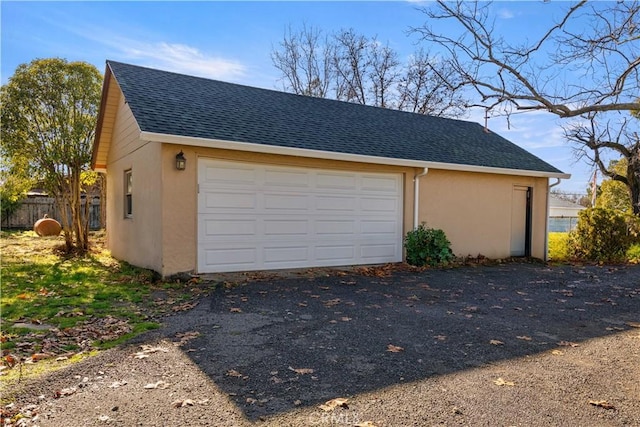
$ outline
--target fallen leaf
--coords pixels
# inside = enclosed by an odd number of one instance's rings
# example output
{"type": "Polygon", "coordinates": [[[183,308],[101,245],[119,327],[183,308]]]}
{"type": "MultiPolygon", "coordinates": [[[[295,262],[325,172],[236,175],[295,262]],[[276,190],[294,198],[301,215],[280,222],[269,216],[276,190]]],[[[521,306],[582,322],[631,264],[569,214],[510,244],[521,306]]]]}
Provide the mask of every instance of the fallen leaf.
{"type": "Polygon", "coordinates": [[[170,385],[164,381],[160,380],[155,383],[150,383],[145,385],[144,388],[147,389],[165,389],[170,385]]]}
{"type": "Polygon", "coordinates": [[[492,382],[495,382],[493,383],[499,386],[513,386],[516,384],[513,382],[504,380],[504,379],[500,377],[492,382]]]}
{"type": "Polygon", "coordinates": [[[319,405],[319,408],[326,412],[334,410],[337,407],[341,407],[347,409],[348,409],[348,404],[347,406],[348,399],[346,398],[336,398],[326,402],[323,404],[319,405]]]}
{"type": "Polygon", "coordinates": [[[299,400],[296,400],[293,402],[295,406],[300,406],[302,403],[302,401],[298,399],[299,400]]]}
{"type": "Polygon", "coordinates": [[[488,342],[492,345],[500,346],[498,345],[504,345],[504,342],[497,340],[493,339],[488,342]]]}
{"type": "Polygon", "coordinates": [[[359,422],[355,424],[354,423],[354,427],[376,427],[376,425],[371,421],[366,421],[362,422],[359,422]]]}
{"type": "Polygon", "coordinates": [[[226,375],[232,377],[240,378],[244,379],[248,379],[249,377],[241,373],[234,369],[232,369],[227,371],[226,375]]]}
{"type": "Polygon", "coordinates": [[[194,404],[194,402],[190,399],[179,399],[172,402],[172,406],[175,408],[180,408],[186,406],[193,406],[194,404]]]}
{"type": "Polygon", "coordinates": [[[111,388],[118,388],[122,386],[127,384],[127,381],[123,380],[121,381],[116,381],[111,383],[108,387],[111,388]]]}
{"type": "Polygon", "coordinates": [[[139,353],[135,353],[133,357],[137,359],[139,359],[148,358],[149,356],[150,355],[142,352],[137,352],[139,353]]]}
{"type": "Polygon", "coordinates": [[[341,303],[341,299],[337,298],[329,300],[323,302],[323,305],[326,307],[331,307],[337,305],[341,303]]]}
{"type": "Polygon", "coordinates": [[[579,347],[579,344],[578,344],[574,342],[565,341],[561,341],[557,343],[559,344],[557,345],[562,346],[579,347]]]}
{"type": "Polygon", "coordinates": [[[69,387],[71,388],[64,388],[60,390],[55,391],[54,394],[54,398],[58,398],[68,396],[73,394],[78,390],[74,387],[69,387]]]}
{"type": "Polygon", "coordinates": [[[626,326],[627,325],[634,328],[640,328],[640,322],[633,322],[629,321],[631,322],[626,322],[626,326]]]}
{"type": "Polygon", "coordinates": [[[565,353],[559,350],[553,350],[550,352],[554,355],[562,355],[565,353]]]}
{"type": "Polygon", "coordinates": [[[46,359],[51,357],[51,355],[44,353],[36,353],[32,355],[31,356],[31,360],[35,362],[41,360],[46,359]]]}
{"type": "Polygon", "coordinates": [[[594,406],[601,407],[604,409],[610,410],[614,410],[616,409],[615,406],[607,402],[606,400],[596,401],[591,400],[591,401],[588,403],[594,406]]]}
{"type": "Polygon", "coordinates": [[[314,372],[314,369],[308,368],[294,368],[290,366],[289,365],[288,369],[302,375],[306,374],[310,374],[314,372]]]}
{"type": "Polygon", "coordinates": [[[12,368],[18,363],[18,359],[10,354],[8,355],[6,355],[3,359],[6,365],[10,367],[8,368],[12,368]]]}
{"type": "Polygon", "coordinates": [[[447,337],[446,335],[438,335],[434,336],[434,338],[440,341],[444,341],[448,338],[447,337]]]}
{"type": "Polygon", "coordinates": [[[240,313],[243,311],[240,308],[236,307],[231,307],[229,311],[233,313],[240,313]]]}
{"type": "Polygon", "coordinates": [[[344,322],[347,322],[352,320],[352,318],[346,316],[342,316],[340,320],[344,322]]]}
{"type": "Polygon", "coordinates": [[[396,353],[404,351],[404,348],[399,346],[394,346],[396,345],[389,344],[387,347],[387,351],[396,353]]]}
{"type": "Polygon", "coordinates": [[[199,302],[189,303],[187,303],[189,302],[177,305],[176,305],[172,307],[172,311],[177,312],[182,311],[186,311],[191,309],[195,307],[198,303],[199,302]]]}
{"type": "Polygon", "coordinates": [[[516,336],[517,339],[528,341],[530,341],[533,339],[529,336],[516,336]]]}

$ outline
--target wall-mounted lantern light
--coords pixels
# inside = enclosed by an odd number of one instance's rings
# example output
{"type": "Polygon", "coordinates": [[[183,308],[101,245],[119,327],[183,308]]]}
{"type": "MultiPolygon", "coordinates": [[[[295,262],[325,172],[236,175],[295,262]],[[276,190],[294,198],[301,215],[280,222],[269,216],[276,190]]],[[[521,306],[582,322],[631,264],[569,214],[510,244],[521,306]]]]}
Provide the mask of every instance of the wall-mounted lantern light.
{"type": "Polygon", "coordinates": [[[179,170],[185,170],[186,168],[186,157],[185,159],[182,149],[176,156],[176,169],[179,170]]]}

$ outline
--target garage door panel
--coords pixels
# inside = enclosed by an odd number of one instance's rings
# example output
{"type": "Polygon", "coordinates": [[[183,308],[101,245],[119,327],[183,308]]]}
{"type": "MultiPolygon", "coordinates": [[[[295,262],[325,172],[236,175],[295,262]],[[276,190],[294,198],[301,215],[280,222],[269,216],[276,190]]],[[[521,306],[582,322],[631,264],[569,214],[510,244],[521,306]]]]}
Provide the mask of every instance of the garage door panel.
{"type": "Polygon", "coordinates": [[[305,219],[292,220],[292,219],[287,220],[273,219],[264,219],[264,234],[268,236],[307,236],[309,233],[309,221],[305,219]]]}
{"type": "Polygon", "coordinates": [[[215,166],[204,166],[204,181],[208,183],[214,183],[218,182],[227,185],[252,185],[257,182],[257,171],[253,168],[241,165],[227,166],[219,164],[215,166]]]}
{"type": "Polygon", "coordinates": [[[372,213],[380,214],[381,213],[393,213],[397,212],[398,206],[398,197],[376,197],[361,197],[361,210],[367,214],[372,213]]]}
{"type": "Polygon", "coordinates": [[[351,173],[339,173],[317,172],[316,177],[316,188],[321,189],[330,189],[353,190],[357,190],[357,176],[351,173]]]}
{"type": "Polygon", "coordinates": [[[345,219],[341,220],[337,219],[334,220],[330,219],[325,220],[315,220],[315,234],[320,237],[325,236],[329,236],[333,237],[337,235],[355,235],[357,231],[357,221],[352,219],[345,219]]]}
{"type": "Polygon", "coordinates": [[[257,231],[257,221],[254,219],[220,219],[215,218],[211,219],[206,219],[202,222],[206,238],[217,238],[227,236],[239,236],[243,235],[250,236],[254,236],[257,231]]]}
{"type": "Polygon", "coordinates": [[[387,192],[395,195],[398,193],[399,185],[399,181],[393,177],[368,176],[364,175],[362,179],[362,190],[369,191],[383,192],[387,192]]]}
{"type": "Polygon", "coordinates": [[[198,164],[199,193],[198,200],[198,272],[239,271],[320,266],[334,266],[402,261],[402,176],[398,174],[380,174],[349,171],[334,171],[201,159],[198,164]]]}
{"type": "Polygon", "coordinates": [[[268,245],[264,247],[264,260],[265,264],[283,263],[292,262],[307,262],[309,259],[309,247],[301,245],[293,246],[274,246],[268,245]]]}
{"type": "Polygon", "coordinates": [[[356,258],[355,257],[356,250],[354,245],[330,245],[326,246],[315,246],[315,257],[316,259],[326,263],[335,262],[342,262],[351,260],[351,262],[354,262],[356,258]]]}
{"type": "Polygon", "coordinates": [[[340,212],[357,212],[357,200],[352,197],[346,196],[318,195],[315,198],[315,210],[319,211],[340,212]]]}
{"type": "Polygon", "coordinates": [[[309,197],[305,194],[294,194],[272,193],[264,193],[264,208],[267,210],[278,211],[289,211],[294,210],[301,211],[305,211],[309,209],[309,197]]]}
{"type": "Polygon", "coordinates": [[[256,210],[258,203],[257,198],[255,193],[245,192],[244,193],[224,191],[209,191],[201,190],[205,192],[202,197],[204,201],[198,210],[202,213],[206,213],[217,210],[230,210],[235,209],[248,210],[256,210]]]}
{"type": "Polygon", "coordinates": [[[385,234],[391,236],[396,234],[398,230],[397,229],[398,224],[396,222],[388,220],[361,220],[361,233],[365,235],[375,235],[377,236],[385,234]]]}
{"type": "Polygon", "coordinates": [[[310,178],[308,173],[302,172],[267,169],[265,172],[265,177],[264,182],[266,186],[279,186],[292,188],[308,187],[310,178]]]}
{"type": "Polygon", "coordinates": [[[209,249],[204,250],[203,252],[205,259],[206,265],[214,268],[219,267],[224,268],[225,270],[217,270],[218,271],[234,271],[232,270],[226,270],[227,268],[251,269],[256,264],[258,251],[256,247],[247,247],[233,248],[209,249]]]}

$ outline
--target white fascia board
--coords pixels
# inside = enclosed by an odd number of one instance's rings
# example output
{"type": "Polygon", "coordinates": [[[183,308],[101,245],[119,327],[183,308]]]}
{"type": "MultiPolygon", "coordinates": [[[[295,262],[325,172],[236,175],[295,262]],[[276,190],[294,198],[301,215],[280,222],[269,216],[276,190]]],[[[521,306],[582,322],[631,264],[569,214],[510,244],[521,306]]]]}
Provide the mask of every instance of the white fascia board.
{"type": "Polygon", "coordinates": [[[139,135],[141,139],[146,141],[191,146],[252,152],[311,158],[365,163],[398,166],[450,170],[472,172],[524,176],[569,179],[571,174],[514,169],[501,168],[459,164],[391,158],[316,150],[277,146],[273,145],[260,144],[194,137],[190,137],[142,131],[139,135]]]}

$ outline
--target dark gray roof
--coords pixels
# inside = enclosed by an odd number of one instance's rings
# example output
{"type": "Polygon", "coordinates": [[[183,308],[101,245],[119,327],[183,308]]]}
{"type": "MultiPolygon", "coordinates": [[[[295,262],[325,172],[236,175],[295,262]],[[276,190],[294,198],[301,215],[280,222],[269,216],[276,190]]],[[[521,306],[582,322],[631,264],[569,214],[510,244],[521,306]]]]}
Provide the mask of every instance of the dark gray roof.
{"type": "Polygon", "coordinates": [[[234,84],[114,62],[107,62],[142,131],[165,134],[334,152],[401,159],[557,173],[561,171],[493,132],[486,133],[481,125],[471,122],[416,114],[332,100],[304,96],[234,84]]]}

